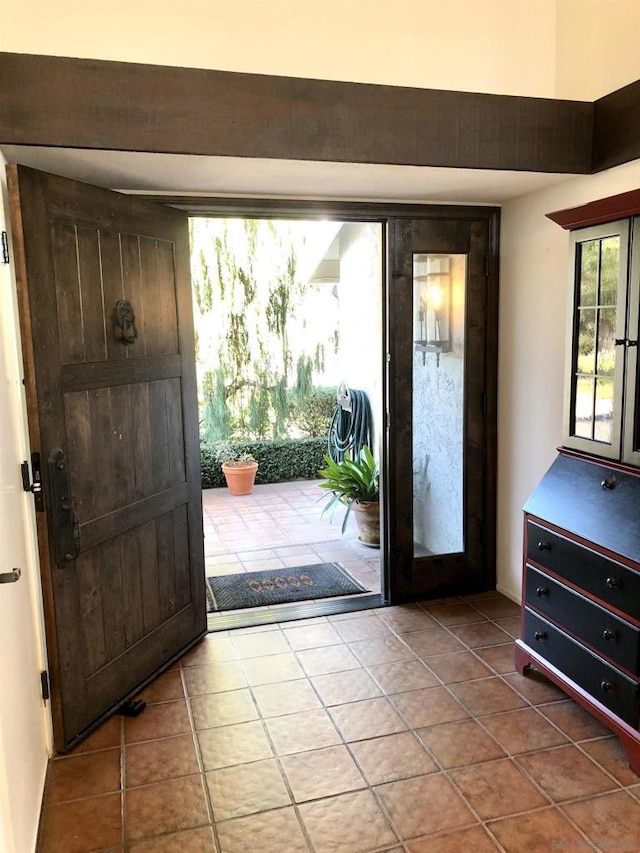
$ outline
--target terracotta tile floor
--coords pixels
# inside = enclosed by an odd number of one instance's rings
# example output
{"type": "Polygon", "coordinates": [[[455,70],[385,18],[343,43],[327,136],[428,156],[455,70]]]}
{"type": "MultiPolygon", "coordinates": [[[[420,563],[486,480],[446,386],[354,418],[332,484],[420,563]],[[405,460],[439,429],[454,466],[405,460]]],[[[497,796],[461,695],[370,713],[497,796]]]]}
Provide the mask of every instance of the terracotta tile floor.
{"type": "Polygon", "coordinates": [[[495,592],[462,600],[395,607],[210,635],[142,693],[150,704],[138,719],[114,717],[71,753],[51,761],[41,828],[40,853],[171,853],[297,853],[366,853],[370,851],[403,853],[531,853],[562,850],[636,853],[640,848],[640,778],[630,771],[616,737],[541,676],[524,678],[513,671],[514,605],[495,592]]]}
{"type": "Polygon", "coordinates": [[[341,533],[343,514],[337,510],[332,522],[328,515],[322,516],[322,492],[317,485],[318,481],[296,481],[255,486],[252,495],[235,497],[228,494],[227,488],[203,490],[203,509],[206,576],[223,575],[338,561],[372,593],[380,593],[380,551],[359,543],[354,517],[350,516],[345,535],[341,533]]]}

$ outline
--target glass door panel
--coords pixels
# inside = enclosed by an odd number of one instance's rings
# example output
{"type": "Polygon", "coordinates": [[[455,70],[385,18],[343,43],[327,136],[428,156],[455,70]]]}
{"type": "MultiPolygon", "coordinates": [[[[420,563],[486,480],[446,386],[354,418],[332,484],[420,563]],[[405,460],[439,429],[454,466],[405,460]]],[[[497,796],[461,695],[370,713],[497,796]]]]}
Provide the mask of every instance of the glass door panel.
{"type": "Polygon", "coordinates": [[[414,323],[413,388],[413,557],[420,557],[464,552],[464,504],[463,500],[465,305],[467,258],[465,254],[443,254],[413,253],[413,301],[414,323]]]}
{"type": "Polygon", "coordinates": [[[465,594],[493,588],[495,581],[495,462],[497,277],[489,273],[489,257],[498,257],[494,211],[474,208],[456,211],[456,218],[395,219],[389,233],[390,278],[387,311],[388,359],[388,418],[384,486],[388,510],[385,525],[385,560],[388,567],[388,595],[391,601],[465,594]]]}

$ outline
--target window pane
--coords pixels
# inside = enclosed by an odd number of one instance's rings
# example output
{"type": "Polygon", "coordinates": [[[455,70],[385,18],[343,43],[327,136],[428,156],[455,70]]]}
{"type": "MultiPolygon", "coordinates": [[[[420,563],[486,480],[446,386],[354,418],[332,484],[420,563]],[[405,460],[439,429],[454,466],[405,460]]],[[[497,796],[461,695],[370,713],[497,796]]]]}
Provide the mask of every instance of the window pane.
{"type": "Polygon", "coordinates": [[[598,273],[599,251],[600,240],[593,240],[580,244],[580,271],[579,294],[578,304],[581,306],[595,306],[597,301],[598,289],[598,273]]]}
{"type": "Polygon", "coordinates": [[[610,444],[612,443],[613,435],[613,377],[597,378],[596,385],[595,418],[595,431],[594,436],[596,440],[610,444]]]}
{"type": "Polygon", "coordinates": [[[599,311],[598,334],[597,363],[597,371],[598,375],[602,375],[613,376],[615,365],[616,352],[615,341],[616,308],[604,308],[599,311]]]}
{"type": "Polygon", "coordinates": [[[595,325],[596,311],[593,309],[584,309],[579,312],[579,330],[578,339],[577,372],[583,374],[591,374],[595,373],[595,325]]]}
{"type": "Polygon", "coordinates": [[[617,299],[617,293],[620,259],[620,237],[616,236],[602,240],[601,259],[601,270],[600,293],[599,303],[603,305],[616,305],[617,299]]]}
{"type": "Polygon", "coordinates": [[[414,254],[413,273],[414,309],[413,410],[413,490],[414,556],[419,557],[460,552],[464,550],[464,386],[466,255],[414,254]]]}
{"type": "Polygon", "coordinates": [[[585,438],[593,439],[593,425],[594,419],[593,415],[594,395],[594,381],[593,377],[576,376],[576,383],[575,406],[575,414],[574,435],[585,438]]]}

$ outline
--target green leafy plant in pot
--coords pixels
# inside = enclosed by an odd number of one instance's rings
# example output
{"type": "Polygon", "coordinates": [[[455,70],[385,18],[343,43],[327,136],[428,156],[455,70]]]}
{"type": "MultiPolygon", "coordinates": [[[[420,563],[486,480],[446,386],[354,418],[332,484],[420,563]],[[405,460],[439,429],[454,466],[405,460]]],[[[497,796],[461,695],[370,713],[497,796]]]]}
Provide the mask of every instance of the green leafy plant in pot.
{"type": "Polygon", "coordinates": [[[237,496],[247,495],[252,492],[255,480],[258,464],[250,453],[242,452],[230,442],[222,442],[215,448],[215,457],[221,465],[230,494],[237,496]]]}
{"type": "Polygon", "coordinates": [[[318,485],[329,492],[322,514],[329,513],[331,520],[337,506],[345,506],[345,513],[341,533],[345,532],[350,512],[353,508],[359,531],[359,541],[366,545],[378,547],[380,540],[379,470],[369,446],[364,445],[355,460],[347,450],[343,461],[337,462],[327,455],[323,456],[327,466],[319,471],[319,475],[325,479],[318,485]]]}

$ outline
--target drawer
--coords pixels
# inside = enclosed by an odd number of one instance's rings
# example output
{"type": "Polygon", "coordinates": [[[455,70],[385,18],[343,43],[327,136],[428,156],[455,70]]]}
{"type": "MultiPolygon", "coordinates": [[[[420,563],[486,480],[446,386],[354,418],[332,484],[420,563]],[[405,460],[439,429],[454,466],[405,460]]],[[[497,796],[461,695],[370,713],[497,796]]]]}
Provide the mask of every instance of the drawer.
{"type": "Polygon", "coordinates": [[[636,674],[640,672],[640,629],[619,618],[603,608],[532,567],[527,565],[525,584],[527,604],[559,624],[572,634],[584,641],[614,663],[636,674]]]}
{"type": "Polygon", "coordinates": [[[610,559],[528,520],[527,524],[526,547],[527,558],[550,570],[580,587],[606,604],[614,607],[632,618],[640,621],[640,574],[610,559]]]}
{"type": "Polygon", "coordinates": [[[594,654],[544,619],[526,608],[524,618],[524,640],[527,645],[620,718],[632,726],[637,727],[639,686],[637,681],[632,680],[594,654]]]}

